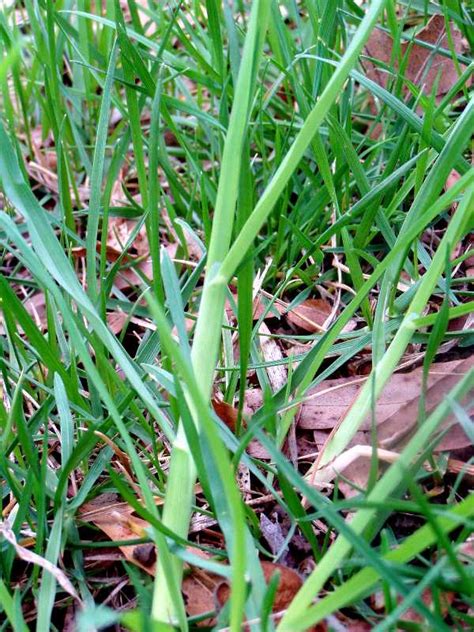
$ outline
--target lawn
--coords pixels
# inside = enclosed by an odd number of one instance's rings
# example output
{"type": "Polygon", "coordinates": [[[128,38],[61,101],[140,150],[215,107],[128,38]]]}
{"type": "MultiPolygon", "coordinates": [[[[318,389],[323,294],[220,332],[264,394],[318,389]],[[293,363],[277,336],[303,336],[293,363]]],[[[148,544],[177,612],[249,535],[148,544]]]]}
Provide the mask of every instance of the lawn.
{"type": "Polygon", "coordinates": [[[386,631],[473,630],[474,626],[474,425],[473,285],[474,265],[473,73],[474,10],[465,0],[222,0],[0,0],[0,458],[0,630],[160,632],[170,630],[386,631]]]}

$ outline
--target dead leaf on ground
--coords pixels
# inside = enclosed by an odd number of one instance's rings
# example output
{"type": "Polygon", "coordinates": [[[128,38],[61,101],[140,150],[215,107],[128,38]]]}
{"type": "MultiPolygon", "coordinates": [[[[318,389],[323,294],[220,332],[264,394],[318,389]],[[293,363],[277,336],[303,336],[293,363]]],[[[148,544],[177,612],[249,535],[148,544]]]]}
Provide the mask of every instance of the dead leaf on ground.
{"type": "MultiPolygon", "coordinates": [[[[437,85],[436,96],[441,97],[448,92],[459,78],[458,71],[451,58],[438,53],[417,43],[412,44],[408,40],[401,43],[400,55],[402,59],[407,52],[409,56],[406,68],[405,75],[411,82],[423,87],[425,94],[430,94],[439,76],[439,81],[437,85]]],[[[416,40],[450,51],[444,16],[438,14],[433,16],[425,27],[416,34],[416,40]]],[[[375,29],[367,43],[365,49],[367,55],[388,65],[390,64],[392,55],[393,41],[391,35],[380,29],[375,29]]],[[[367,76],[385,88],[390,75],[370,60],[365,60],[364,65],[367,69],[367,76]]],[[[468,44],[457,27],[450,21],[448,24],[450,29],[455,52],[461,54],[468,52],[468,44]]],[[[408,88],[404,85],[404,93],[408,94],[408,88]]],[[[461,73],[466,67],[461,65],[461,73]]]]}
{"type": "Polygon", "coordinates": [[[146,258],[135,265],[122,268],[117,274],[114,280],[114,285],[120,290],[124,290],[131,287],[136,286],[140,287],[142,284],[142,279],[140,275],[143,275],[149,279],[151,279],[153,275],[153,266],[151,258],[146,258]]]}
{"type": "MultiPolygon", "coordinates": [[[[129,254],[123,254],[122,250],[117,249],[111,245],[106,245],[105,250],[106,258],[108,262],[116,262],[122,255],[122,261],[125,263],[136,257],[129,254]]],[[[77,259],[87,256],[87,249],[83,246],[79,246],[71,248],[71,254],[77,259]]],[[[101,254],[102,247],[101,242],[97,242],[96,247],[96,253],[101,254]]]]}
{"type": "MultiPolygon", "coordinates": [[[[451,605],[454,599],[454,593],[450,592],[440,592],[437,596],[439,599],[440,613],[444,618],[448,613],[451,605]]],[[[400,616],[400,620],[406,622],[424,622],[425,620],[423,616],[414,608],[409,608],[400,616]]],[[[374,610],[378,612],[383,612],[385,605],[385,596],[381,593],[376,593],[371,598],[371,604],[374,610]]],[[[428,588],[423,591],[421,598],[422,602],[431,610],[433,610],[434,604],[433,595],[431,589],[428,588]]],[[[403,601],[403,597],[397,597],[398,604],[403,601]]]]}
{"type": "Polygon", "coordinates": [[[116,335],[120,334],[127,323],[127,321],[144,329],[148,329],[153,331],[156,329],[156,325],[151,320],[129,315],[125,312],[121,311],[116,311],[114,312],[108,312],[106,317],[108,325],[111,331],[116,335]]]}
{"type": "Polygon", "coordinates": [[[272,337],[269,329],[265,322],[261,322],[259,329],[259,337],[260,345],[264,361],[268,363],[280,362],[280,364],[272,364],[266,367],[266,370],[272,391],[276,392],[282,388],[287,383],[287,370],[286,365],[283,360],[283,354],[275,338],[272,337]]]}
{"type": "MultiPolygon", "coordinates": [[[[423,369],[419,367],[410,373],[394,374],[382,392],[375,406],[375,414],[379,459],[381,463],[389,463],[395,460],[418,427],[419,407],[423,369]]],[[[310,399],[302,405],[299,423],[301,428],[314,430],[316,442],[323,451],[330,432],[337,428],[356,398],[365,380],[338,379],[324,381],[309,394],[310,399]]],[[[363,489],[368,479],[372,451],[371,428],[372,422],[370,414],[347,448],[332,464],[320,470],[312,467],[306,477],[315,484],[327,483],[339,473],[363,489]]],[[[474,357],[432,365],[429,374],[425,403],[427,414],[434,410],[459,381],[474,366],[474,357]]],[[[435,448],[435,452],[455,450],[471,445],[470,439],[454,415],[450,415],[439,427],[447,431],[435,448]]],[[[339,488],[348,496],[355,492],[353,486],[342,481],[339,488]]]]}
{"type": "Polygon", "coordinates": [[[46,570],[52,575],[63,590],[69,594],[81,604],[82,602],[77,592],[67,576],[60,568],[41,556],[19,544],[11,527],[7,521],[0,521],[0,534],[14,549],[19,558],[28,563],[36,565],[46,570]]]}
{"type": "MultiPolygon", "coordinates": [[[[285,566],[267,561],[262,561],[261,564],[266,583],[278,572],[280,576],[273,606],[273,612],[279,612],[285,610],[290,604],[302,585],[302,580],[298,574],[293,570],[285,566]]],[[[216,591],[216,596],[218,604],[222,607],[227,601],[230,595],[230,588],[228,582],[221,582],[216,591]]]]}
{"type": "MultiPolygon", "coordinates": [[[[107,246],[113,249],[119,253],[122,253],[124,247],[132,237],[137,227],[137,220],[132,220],[121,217],[111,217],[108,222],[107,239],[107,246]]],[[[143,223],[138,232],[134,237],[130,248],[139,257],[147,256],[150,250],[145,226],[143,223]]]]}
{"type": "Polygon", "coordinates": [[[265,314],[265,319],[275,318],[279,319],[286,309],[287,305],[285,302],[278,299],[271,304],[271,301],[266,297],[259,294],[254,300],[253,305],[253,320],[258,320],[265,314]]]}
{"type": "MultiPolygon", "coordinates": [[[[218,416],[227,426],[233,433],[235,431],[238,414],[237,409],[225,402],[214,397],[211,401],[214,410],[218,416]]],[[[263,401],[262,395],[260,389],[250,389],[246,394],[246,398],[244,406],[244,415],[242,419],[242,426],[245,428],[247,424],[245,417],[248,413],[253,414],[253,412],[262,405],[263,401]],[[248,396],[250,392],[250,399],[254,396],[256,406],[255,410],[249,409],[249,403],[248,396]]],[[[270,460],[270,456],[268,452],[257,439],[253,439],[250,443],[247,449],[248,454],[254,458],[262,460],[270,460]]]]}
{"type": "Polygon", "coordinates": [[[312,333],[324,331],[324,325],[326,321],[331,314],[331,306],[325,299],[308,299],[286,314],[288,322],[297,328],[312,333]]]}
{"type": "MultiPolygon", "coordinates": [[[[418,403],[421,390],[423,369],[420,367],[408,373],[394,373],[377,400],[375,413],[379,440],[382,446],[388,449],[392,448],[403,436],[407,435],[416,423],[418,416],[418,403]]],[[[310,391],[302,405],[299,420],[299,427],[308,430],[331,430],[339,424],[350,408],[367,378],[363,377],[359,379],[341,378],[326,380],[310,391]]],[[[459,380],[474,365],[474,359],[470,357],[465,359],[433,364],[429,372],[426,405],[429,414],[459,380]]],[[[459,442],[444,438],[438,449],[454,449],[465,444],[466,438],[459,437],[459,442]]],[[[372,422],[370,414],[359,430],[370,433],[372,422]]],[[[447,422],[452,421],[452,417],[447,422]]]]}
{"type": "MultiPolygon", "coordinates": [[[[235,433],[238,417],[238,410],[228,403],[221,400],[215,397],[211,399],[212,406],[216,414],[225,424],[233,433],[235,433]]],[[[242,418],[242,424],[245,428],[246,421],[242,418]]]]}
{"type": "Polygon", "coordinates": [[[279,560],[285,563],[288,550],[288,546],[284,547],[285,541],[285,536],[283,532],[282,527],[278,519],[278,514],[275,512],[273,516],[274,521],[270,520],[263,511],[260,515],[260,528],[263,536],[267,542],[273,555],[275,556],[279,553],[279,560]]]}
{"type": "MultiPolygon", "coordinates": [[[[44,293],[38,292],[26,299],[23,303],[25,309],[32,318],[39,329],[43,331],[47,329],[46,314],[46,301],[44,293]]],[[[4,320],[0,309],[0,334],[4,336],[5,332],[4,320]]]]}
{"type": "MultiPolygon", "coordinates": [[[[79,513],[81,520],[93,523],[113,541],[136,539],[145,535],[149,524],[135,515],[132,507],[123,502],[118,502],[115,494],[104,494],[82,506],[79,513]]],[[[219,575],[186,565],[182,588],[188,616],[198,616],[215,610],[216,606],[221,607],[228,600],[230,587],[219,575]]],[[[302,585],[302,580],[296,572],[282,565],[262,560],[261,565],[267,583],[276,572],[280,572],[280,578],[273,608],[274,612],[286,609],[302,585]]],[[[118,547],[126,560],[153,576],[156,570],[156,549],[152,542],[118,547]]],[[[190,552],[208,559],[209,555],[196,548],[190,547],[190,552]]],[[[209,620],[199,625],[211,625],[209,620]]]]}
{"type": "MultiPolygon", "coordinates": [[[[126,503],[117,501],[115,494],[103,494],[82,506],[79,513],[81,520],[92,523],[102,531],[113,541],[133,540],[145,536],[149,523],[134,515],[134,510],[126,503]]],[[[156,557],[156,552],[154,544],[150,543],[122,546],[118,547],[126,560],[138,566],[148,573],[154,576],[156,557]]]]}

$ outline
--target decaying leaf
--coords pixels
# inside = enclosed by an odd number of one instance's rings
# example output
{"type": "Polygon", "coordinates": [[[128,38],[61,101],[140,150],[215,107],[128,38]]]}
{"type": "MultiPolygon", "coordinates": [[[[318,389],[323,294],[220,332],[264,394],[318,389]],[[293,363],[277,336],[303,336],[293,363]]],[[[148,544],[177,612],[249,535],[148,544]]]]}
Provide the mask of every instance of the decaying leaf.
{"type": "MultiPolygon", "coordinates": [[[[418,427],[420,394],[422,387],[422,367],[408,373],[394,374],[382,392],[375,406],[375,417],[378,458],[382,464],[394,461],[418,427]]],[[[365,379],[353,380],[340,379],[324,381],[309,395],[311,399],[303,404],[299,421],[301,427],[315,430],[317,442],[323,450],[330,431],[338,426],[355,400],[365,379]]],[[[347,449],[330,465],[320,470],[313,467],[307,476],[312,483],[328,483],[339,474],[363,489],[368,478],[372,453],[371,415],[369,415],[347,449]]],[[[474,358],[470,357],[463,360],[434,364],[429,373],[425,402],[427,415],[433,410],[474,365],[474,358]]],[[[447,431],[435,448],[437,452],[458,449],[472,444],[454,415],[450,415],[439,427],[447,431]]],[[[353,494],[353,486],[341,481],[340,488],[347,495],[353,494]]]]}
{"type": "Polygon", "coordinates": [[[286,309],[287,304],[279,299],[275,300],[272,305],[270,300],[260,293],[253,301],[253,320],[259,320],[265,313],[265,318],[275,318],[279,319],[286,309]]]}
{"type": "Polygon", "coordinates": [[[259,339],[263,357],[266,363],[282,362],[279,364],[272,364],[266,367],[266,370],[272,391],[276,392],[282,388],[287,382],[287,370],[286,366],[283,362],[283,354],[276,340],[272,337],[269,329],[265,322],[261,322],[259,329],[259,339]]]}
{"type": "MultiPolygon", "coordinates": [[[[425,94],[430,94],[437,81],[436,96],[440,97],[450,90],[459,77],[458,69],[450,56],[445,56],[426,47],[421,44],[406,41],[401,44],[400,56],[402,60],[407,53],[408,58],[404,74],[407,79],[419,86],[423,86],[425,94]]],[[[416,34],[416,40],[450,51],[444,16],[438,14],[433,16],[425,27],[416,34]]],[[[392,58],[393,41],[390,35],[381,29],[375,29],[365,47],[366,54],[370,57],[381,62],[386,65],[390,65],[392,58]]],[[[369,78],[386,87],[390,74],[370,60],[365,60],[365,64],[369,78]]],[[[465,53],[468,49],[468,43],[464,40],[461,31],[450,21],[448,25],[450,30],[455,52],[459,54],[465,53]]],[[[408,93],[408,88],[404,86],[405,94],[408,93]]],[[[395,70],[399,61],[395,60],[395,70]]],[[[461,72],[466,68],[461,65],[461,72]]]]}
{"type": "Polygon", "coordinates": [[[273,555],[275,556],[279,553],[279,560],[284,562],[286,553],[288,551],[288,547],[283,548],[285,541],[285,536],[278,518],[277,514],[274,515],[274,521],[270,520],[265,513],[260,513],[260,528],[263,536],[267,542],[273,555]]]}
{"type": "MultiPolygon", "coordinates": [[[[127,254],[123,254],[121,249],[118,249],[111,245],[107,244],[106,246],[105,253],[107,261],[114,262],[118,260],[121,255],[122,257],[122,261],[125,263],[134,258],[127,254]]],[[[76,258],[86,257],[87,249],[83,246],[79,246],[77,247],[73,247],[71,250],[72,255],[76,258]]],[[[96,247],[96,252],[100,255],[102,247],[101,242],[97,242],[96,247]]]]}
{"type": "MultiPolygon", "coordinates": [[[[418,404],[421,391],[423,369],[420,367],[408,373],[395,373],[387,383],[376,403],[375,414],[378,438],[381,446],[389,450],[410,433],[418,419],[418,404]]],[[[355,379],[341,378],[324,381],[308,393],[306,400],[302,405],[299,420],[299,426],[304,429],[330,431],[339,424],[354,401],[367,377],[355,379]]],[[[426,408],[428,413],[435,408],[459,380],[474,365],[474,359],[470,357],[465,359],[433,364],[429,372],[426,400],[426,408]]],[[[465,444],[466,438],[460,437],[456,441],[446,438],[442,441],[438,449],[453,449],[465,444]]],[[[370,433],[372,422],[370,414],[360,428],[361,431],[370,433]]],[[[446,423],[451,423],[451,416],[446,423]]]]}
{"type": "MultiPolygon", "coordinates": [[[[24,308],[32,318],[39,329],[43,331],[47,328],[46,313],[46,300],[44,292],[36,292],[36,293],[27,298],[23,303],[24,308]]],[[[0,312],[0,334],[5,335],[5,328],[4,319],[1,309],[0,312]]],[[[21,332],[23,330],[19,328],[21,332]]]]}
{"type": "Polygon", "coordinates": [[[14,549],[19,558],[28,563],[34,564],[41,567],[49,572],[55,579],[62,589],[72,596],[80,605],[82,602],[74,587],[64,572],[58,567],[43,557],[19,544],[17,541],[14,533],[7,521],[0,521],[0,534],[14,549]]]}
{"type": "MultiPolygon", "coordinates": [[[[134,515],[134,510],[126,503],[117,501],[115,494],[103,494],[83,505],[80,511],[80,516],[83,521],[92,523],[107,535],[113,541],[133,540],[145,536],[149,523],[134,515]]],[[[118,547],[128,561],[138,566],[151,575],[155,573],[156,553],[155,546],[150,543],[122,546],[118,547]]]]}
{"type": "MultiPolygon", "coordinates": [[[[121,253],[124,247],[132,237],[137,227],[137,220],[132,220],[121,217],[113,217],[109,219],[107,235],[107,246],[121,253]]],[[[131,248],[135,251],[136,255],[140,257],[145,256],[149,254],[149,247],[145,225],[142,225],[133,239],[131,248]]]]}
{"type": "Polygon", "coordinates": [[[144,329],[156,330],[156,327],[152,320],[129,315],[125,312],[121,311],[116,311],[112,312],[108,312],[106,316],[108,325],[111,331],[116,335],[120,333],[128,322],[135,324],[144,329]]]}
{"type": "MultiPolygon", "coordinates": [[[[116,494],[103,494],[82,506],[80,512],[81,520],[93,523],[113,541],[136,539],[145,535],[148,523],[134,515],[134,510],[126,503],[117,501],[116,494]]],[[[188,616],[196,616],[215,611],[227,601],[230,589],[228,584],[222,581],[222,577],[204,570],[186,565],[182,588],[188,616]]],[[[269,581],[276,571],[280,574],[273,610],[277,612],[286,609],[302,585],[302,580],[296,572],[282,565],[262,560],[261,564],[265,580],[269,581]]],[[[149,543],[135,545],[119,546],[119,550],[127,560],[151,575],[155,575],[157,553],[154,545],[149,543]]],[[[199,549],[190,547],[191,552],[202,557],[210,557],[199,549]]],[[[201,621],[201,625],[212,624],[211,620],[201,621]]]]}
{"type": "Polygon", "coordinates": [[[294,309],[287,313],[287,320],[293,325],[299,329],[312,333],[324,331],[324,325],[326,321],[331,314],[331,307],[329,303],[323,299],[307,299],[294,309]]]}
{"type": "MultiPolygon", "coordinates": [[[[234,407],[227,403],[215,397],[211,399],[212,406],[216,414],[226,425],[232,432],[235,432],[238,416],[238,411],[234,407]]],[[[244,419],[241,423],[245,424],[244,419]]]]}
{"type": "MultiPolygon", "coordinates": [[[[280,564],[276,564],[264,560],[261,564],[266,583],[278,572],[280,576],[273,606],[273,612],[279,612],[285,610],[289,605],[302,585],[302,580],[298,574],[293,570],[280,564]]],[[[220,606],[224,605],[230,596],[230,588],[228,582],[223,582],[217,587],[216,594],[217,601],[220,606]]]]}

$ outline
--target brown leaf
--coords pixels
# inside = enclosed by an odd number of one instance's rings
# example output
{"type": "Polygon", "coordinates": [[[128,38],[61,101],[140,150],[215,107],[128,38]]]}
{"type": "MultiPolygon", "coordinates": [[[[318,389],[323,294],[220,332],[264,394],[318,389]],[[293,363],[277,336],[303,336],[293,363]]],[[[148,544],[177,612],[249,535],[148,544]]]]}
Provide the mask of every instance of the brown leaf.
{"type": "MultiPolygon", "coordinates": [[[[134,515],[134,510],[127,503],[117,502],[115,494],[104,494],[82,506],[79,513],[82,520],[92,523],[107,535],[112,541],[131,540],[144,536],[149,523],[134,515]]],[[[122,546],[118,547],[126,559],[151,575],[155,574],[156,551],[153,544],[147,543],[143,544],[122,546]]]]}
{"type": "MultiPolygon", "coordinates": [[[[204,572],[196,568],[193,572],[185,576],[182,583],[182,591],[188,616],[193,617],[200,616],[207,612],[212,612],[216,610],[215,591],[221,580],[221,577],[204,572]]],[[[211,626],[215,624],[215,620],[211,618],[200,622],[199,626],[211,626]]]]}
{"type": "Polygon", "coordinates": [[[128,319],[128,314],[122,311],[117,311],[113,312],[109,312],[106,316],[108,325],[113,334],[116,335],[120,333],[128,319]]]}
{"type": "MultiPolygon", "coordinates": [[[[412,392],[413,382],[419,385],[418,397],[413,397],[407,401],[382,422],[378,426],[378,441],[383,448],[400,450],[410,437],[412,431],[416,429],[418,417],[419,401],[419,396],[421,389],[421,376],[422,368],[405,375],[412,377],[401,384],[401,388],[405,388],[408,383],[412,392]]],[[[463,360],[458,360],[446,363],[440,363],[432,365],[429,375],[426,397],[426,409],[428,414],[435,409],[460,380],[474,365],[474,355],[463,360]]],[[[454,415],[449,415],[441,425],[440,429],[451,427],[434,449],[439,451],[458,449],[472,444],[454,415]]]]}
{"type": "Polygon", "coordinates": [[[139,271],[148,278],[151,279],[153,274],[152,259],[147,257],[136,265],[124,268],[118,272],[115,278],[114,283],[118,289],[123,290],[135,285],[139,287],[142,283],[142,280],[138,271],[139,271]]]}
{"type": "Polygon", "coordinates": [[[65,573],[58,567],[43,557],[19,544],[17,541],[14,533],[7,521],[0,521],[0,534],[14,549],[18,557],[24,561],[39,566],[49,572],[55,579],[64,591],[68,593],[80,603],[82,603],[80,598],[74,587],[65,573]]]}
{"type": "MultiPolygon", "coordinates": [[[[112,248],[120,253],[131,238],[137,226],[136,220],[131,220],[121,217],[113,217],[109,219],[107,235],[107,246],[112,248]]],[[[147,256],[149,253],[149,246],[145,227],[143,224],[134,238],[131,246],[138,257],[147,256]]]]}
{"type": "MultiPolygon", "coordinates": [[[[400,58],[402,59],[408,50],[409,56],[405,72],[406,78],[417,85],[423,86],[425,94],[430,94],[439,76],[439,81],[436,92],[436,96],[440,97],[449,91],[459,77],[457,69],[451,58],[438,53],[417,43],[412,45],[408,40],[401,44],[400,58]]],[[[415,35],[418,40],[450,51],[444,16],[440,15],[433,15],[427,25],[415,35]]],[[[383,30],[375,29],[372,34],[365,48],[367,55],[388,65],[391,61],[393,44],[391,36],[383,30]]],[[[367,69],[367,76],[384,87],[387,85],[389,74],[368,59],[364,64],[367,69]]],[[[449,26],[456,53],[461,54],[468,50],[468,46],[460,31],[453,23],[449,21],[449,26]]],[[[408,94],[408,88],[404,85],[404,93],[408,94]]],[[[466,67],[461,65],[461,72],[466,67]]]]}
{"type": "MultiPolygon", "coordinates": [[[[135,539],[144,535],[150,524],[135,516],[133,508],[123,502],[118,502],[115,494],[104,494],[83,505],[79,511],[82,521],[93,523],[113,541],[135,539]]],[[[228,598],[230,590],[229,585],[219,576],[201,569],[185,565],[185,574],[181,588],[185,599],[187,615],[197,616],[216,609],[216,606],[222,606],[228,598]]],[[[265,580],[268,582],[275,572],[279,571],[281,575],[274,604],[274,611],[284,610],[289,605],[302,584],[302,580],[296,572],[284,566],[265,561],[261,563],[265,580]]],[[[154,545],[150,543],[117,547],[127,560],[151,575],[155,575],[157,551],[154,545]]],[[[188,547],[191,552],[204,558],[209,558],[208,554],[198,549],[188,547]]],[[[213,625],[209,619],[200,623],[200,625],[213,625]]]]}
{"type": "MultiPolygon", "coordinates": [[[[28,313],[32,318],[39,329],[43,330],[43,331],[47,329],[46,311],[46,301],[44,293],[38,292],[26,299],[23,303],[23,305],[28,313]]],[[[5,327],[2,313],[0,309],[0,334],[5,335],[5,327]]],[[[20,331],[23,330],[19,327],[20,331]]]]}
{"type": "Polygon", "coordinates": [[[312,333],[324,331],[324,324],[331,313],[331,307],[329,303],[322,299],[308,299],[293,310],[287,313],[286,317],[289,322],[296,327],[305,331],[312,333]]]}
{"type": "MultiPolygon", "coordinates": [[[[450,592],[442,592],[438,595],[442,616],[445,617],[448,613],[449,609],[454,599],[454,593],[450,592]]],[[[408,608],[401,616],[401,621],[420,622],[425,621],[424,617],[414,608],[408,608]]],[[[431,610],[433,609],[433,597],[431,589],[425,589],[422,594],[421,597],[422,602],[431,610]]],[[[398,602],[402,602],[402,598],[398,598],[398,602]]]]}
{"type": "MultiPolygon", "coordinates": [[[[263,536],[266,540],[270,548],[271,552],[275,555],[281,551],[285,541],[285,537],[280,523],[278,520],[278,514],[274,514],[275,521],[270,520],[265,513],[262,512],[260,516],[260,528],[263,536]]],[[[288,551],[287,545],[282,555],[286,556],[286,551],[288,551]]],[[[280,561],[286,561],[281,555],[280,557],[280,561]]]]}
{"type": "MultiPolygon", "coordinates": [[[[117,261],[122,254],[122,250],[119,250],[110,245],[106,245],[106,258],[108,262],[113,262],[117,261]]],[[[77,247],[73,247],[71,250],[72,255],[76,258],[86,257],[87,249],[83,246],[79,246],[77,247]]],[[[131,259],[134,259],[130,255],[126,254],[122,257],[122,261],[125,263],[131,259]]],[[[97,242],[96,246],[96,250],[99,255],[101,252],[101,243],[97,242]]]]}
{"type": "MultiPolygon", "coordinates": [[[[228,404],[214,397],[211,402],[216,413],[234,433],[238,414],[237,410],[228,404]]],[[[258,389],[248,389],[245,396],[244,411],[245,414],[252,414],[262,405],[263,401],[262,392],[258,389]]],[[[270,460],[271,458],[269,453],[261,444],[258,440],[253,439],[248,446],[247,451],[253,458],[264,460],[270,460]]],[[[242,423],[244,428],[247,424],[245,418],[243,416],[242,423]]]]}
{"type": "MultiPolygon", "coordinates": [[[[215,397],[211,399],[212,406],[216,414],[226,425],[233,433],[235,433],[238,416],[238,410],[229,404],[215,397]]],[[[245,424],[244,419],[241,423],[245,424]]]]}
{"type": "MultiPolygon", "coordinates": [[[[268,561],[263,561],[261,564],[265,580],[267,584],[277,571],[280,573],[280,577],[273,605],[273,612],[279,612],[286,609],[290,604],[302,585],[302,581],[299,575],[293,570],[280,564],[273,563],[268,561]]],[[[228,582],[222,582],[218,587],[216,591],[216,596],[218,604],[222,607],[227,601],[230,595],[230,588],[228,582]]]]}
{"type": "MultiPolygon", "coordinates": [[[[396,460],[406,444],[418,427],[419,401],[422,384],[422,367],[409,373],[393,375],[380,396],[375,406],[378,457],[381,467],[396,460]]],[[[371,419],[369,415],[345,451],[326,467],[316,470],[316,463],[306,475],[310,483],[324,485],[340,474],[351,482],[340,481],[339,488],[347,497],[356,493],[353,485],[364,488],[368,479],[372,454],[371,419]]],[[[352,404],[365,379],[353,380],[329,380],[319,385],[313,393],[312,410],[308,416],[307,401],[301,409],[300,426],[307,429],[313,428],[321,437],[315,441],[320,444],[325,439],[322,430],[326,430],[326,438],[330,437],[329,430],[336,428],[352,404]]],[[[425,403],[428,415],[453,388],[465,373],[472,369],[474,358],[470,358],[432,365],[429,375],[425,403]]],[[[470,440],[453,414],[440,425],[446,432],[435,448],[437,452],[456,449],[472,445],[470,440]]]]}
{"type": "Polygon", "coordinates": [[[254,299],[253,306],[253,320],[259,320],[264,313],[265,315],[265,319],[275,318],[279,319],[284,312],[286,308],[286,304],[282,301],[277,299],[269,308],[270,300],[263,296],[259,295],[254,299]]]}
{"type": "Polygon", "coordinates": [[[259,328],[259,339],[263,357],[266,363],[277,362],[281,362],[281,364],[276,364],[266,367],[266,370],[272,391],[276,392],[286,384],[287,380],[287,369],[283,359],[283,354],[275,338],[271,338],[271,333],[266,324],[262,322],[259,328]]]}
{"type": "MultiPolygon", "coordinates": [[[[379,440],[384,448],[392,449],[392,445],[408,433],[413,427],[418,417],[418,405],[422,381],[422,367],[408,373],[395,373],[387,383],[376,403],[376,416],[379,440]]],[[[306,400],[301,407],[299,426],[304,429],[319,430],[331,430],[341,421],[356,398],[366,378],[353,379],[339,378],[332,380],[325,380],[309,392],[306,400]]],[[[429,373],[426,406],[428,412],[435,408],[445,395],[461,377],[474,363],[473,357],[466,359],[432,365],[429,373]]],[[[372,422],[370,414],[359,430],[369,432],[372,422]]],[[[446,447],[448,439],[443,439],[440,449],[454,449],[452,442],[446,447]]],[[[461,439],[459,447],[462,447],[466,439],[461,439]]]]}

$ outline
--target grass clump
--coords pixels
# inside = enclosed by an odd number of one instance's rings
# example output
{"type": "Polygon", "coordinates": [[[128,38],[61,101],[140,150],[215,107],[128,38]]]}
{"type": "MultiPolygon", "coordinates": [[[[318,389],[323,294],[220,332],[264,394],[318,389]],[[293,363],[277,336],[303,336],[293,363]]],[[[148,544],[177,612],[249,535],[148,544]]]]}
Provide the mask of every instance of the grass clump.
{"type": "Polygon", "coordinates": [[[305,630],[322,623],[328,629],[365,625],[371,629],[464,629],[471,622],[472,444],[472,307],[471,294],[474,181],[469,144],[474,122],[471,82],[472,15],[461,2],[334,1],[170,2],[123,0],[107,3],[11,0],[0,11],[0,212],[2,329],[0,469],[3,510],[0,571],[0,606],[6,629],[192,629],[196,628],[305,630]],[[327,391],[331,408],[348,403],[336,419],[322,407],[323,423],[302,419],[327,391]],[[407,388],[386,394],[404,379],[407,388]],[[387,396],[394,411],[383,413],[387,396]]]}

